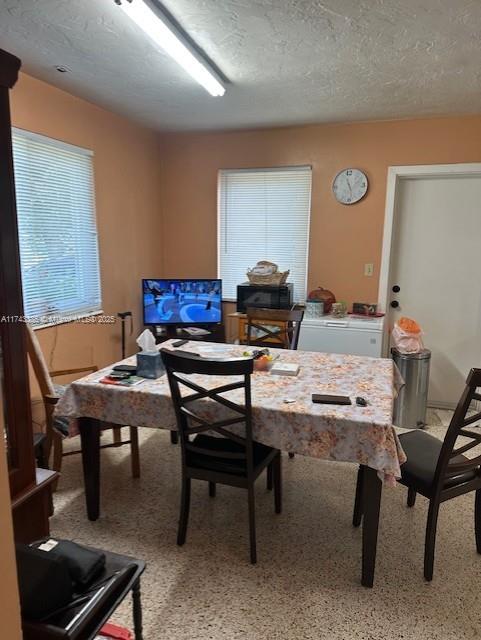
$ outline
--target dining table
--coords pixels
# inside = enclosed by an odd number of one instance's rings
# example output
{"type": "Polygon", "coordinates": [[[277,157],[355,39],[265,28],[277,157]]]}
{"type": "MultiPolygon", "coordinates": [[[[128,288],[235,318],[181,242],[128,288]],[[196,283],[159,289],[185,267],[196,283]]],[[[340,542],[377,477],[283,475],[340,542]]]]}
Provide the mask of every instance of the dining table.
{"type": "MultiPolygon", "coordinates": [[[[371,588],[374,582],[380,504],[383,485],[394,485],[401,474],[400,466],[407,460],[392,422],[394,399],[403,381],[392,359],[326,353],[270,349],[276,363],[299,364],[297,376],[275,375],[269,371],[254,371],[251,382],[252,399],[253,437],[258,442],[293,454],[326,460],[348,462],[363,466],[362,574],[360,583],[371,588]],[[340,405],[313,403],[312,394],[340,395],[349,397],[352,404],[340,405]],[[365,407],[355,403],[358,397],[365,399],[365,407]]],[[[102,383],[117,364],[136,365],[136,354],[122,361],[70,383],[56,406],[55,415],[69,418],[71,436],[80,434],[87,513],[89,520],[97,520],[100,514],[100,432],[106,426],[131,426],[176,431],[176,421],[167,376],[163,374],[156,379],[145,379],[138,384],[130,386],[102,383]]],[[[192,341],[181,348],[204,358],[229,358],[244,357],[246,346],[192,341]]],[[[219,376],[193,376],[201,386],[220,386],[219,376]]],[[[175,349],[170,339],[157,347],[163,349],[175,349]]],[[[208,398],[199,402],[213,403],[208,398]]]]}

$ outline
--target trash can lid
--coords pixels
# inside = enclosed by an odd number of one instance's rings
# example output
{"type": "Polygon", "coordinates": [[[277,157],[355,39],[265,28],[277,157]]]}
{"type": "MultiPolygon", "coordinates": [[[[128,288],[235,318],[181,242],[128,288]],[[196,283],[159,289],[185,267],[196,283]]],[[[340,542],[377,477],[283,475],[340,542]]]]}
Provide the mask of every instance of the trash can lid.
{"type": "Polygon", "coordinates": [[[412,353],[402,353],[396,348],[391,348],[391,354],[399,359],[431,359],[431,351],[428,349],[422,349],[421,351],[412,353]]]}

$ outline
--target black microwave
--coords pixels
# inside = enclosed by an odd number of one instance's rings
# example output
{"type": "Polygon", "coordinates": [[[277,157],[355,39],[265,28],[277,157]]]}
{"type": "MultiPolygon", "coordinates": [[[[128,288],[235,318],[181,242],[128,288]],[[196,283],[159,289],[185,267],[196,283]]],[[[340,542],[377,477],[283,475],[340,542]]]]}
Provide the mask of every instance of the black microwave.
{"type": "Polygon", "coordinates": [[[254,285],[247,282],[237,286],[237,312],[245,313],[247,307],[267,308],[276,309],[290,309],[293,305],[293,283],[288,283],[279,286],[275,285],[254,285]]]}

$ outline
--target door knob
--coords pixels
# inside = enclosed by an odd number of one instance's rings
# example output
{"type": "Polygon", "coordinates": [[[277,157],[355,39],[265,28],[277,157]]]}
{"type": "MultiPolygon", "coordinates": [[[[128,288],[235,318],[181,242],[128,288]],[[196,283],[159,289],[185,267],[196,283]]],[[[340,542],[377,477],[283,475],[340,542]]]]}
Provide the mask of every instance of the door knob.
{"type": "Polygon", "coordinates": [[[393,300],[392,302],[391,300],[390,306],[393,308],[398,308],[399,306],[399,302],[395,300],[393,300]]]}
{"type": "Polygon", "coordinates": [[[400,291],[400,287],[399,285],[395,285],[392,287],[392,291],[395,293],[401,292],[400,291]]]}

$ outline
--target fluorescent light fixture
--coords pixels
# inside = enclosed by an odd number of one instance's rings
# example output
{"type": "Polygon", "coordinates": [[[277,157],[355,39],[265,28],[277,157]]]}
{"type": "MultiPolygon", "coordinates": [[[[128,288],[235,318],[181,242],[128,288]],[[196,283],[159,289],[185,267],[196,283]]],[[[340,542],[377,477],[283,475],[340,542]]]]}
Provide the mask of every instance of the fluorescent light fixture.
{"type": "Polygon", "coordinates": [[[121,0],[120,6],[126,15],[140,27],[150,38],[168,54],[186,71],[213,96],[224,96],[225,88],[214,74],[182,38],[181,34],[177,30],[161,12],[153,11],[144,0],[121,0]]]}

